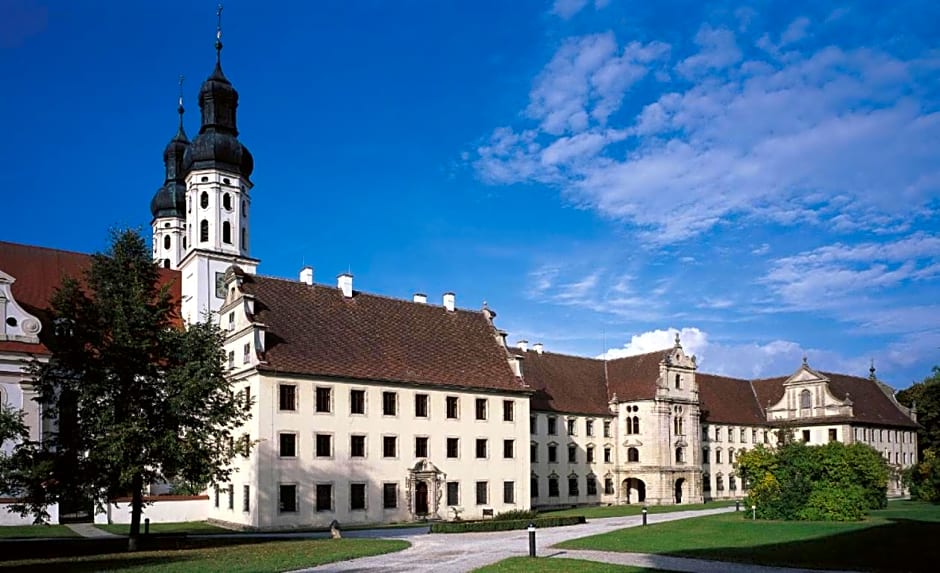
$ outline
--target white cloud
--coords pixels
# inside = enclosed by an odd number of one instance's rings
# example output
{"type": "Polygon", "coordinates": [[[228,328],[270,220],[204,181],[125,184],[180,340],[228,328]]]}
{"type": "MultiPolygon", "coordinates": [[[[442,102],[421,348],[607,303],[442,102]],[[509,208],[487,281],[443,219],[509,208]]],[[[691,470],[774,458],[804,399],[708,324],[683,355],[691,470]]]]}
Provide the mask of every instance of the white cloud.
{"type": "Polygon", "coordinates": [[[676,334],[679,334],[681,343],[686,353],[696,355],[708,346],[707,334],[697,328],[669,328],[649,331],[633,336],[630,341],[620,348],[611,349],[599,357],[603,358],[612,359],[643,354],[674,347],[676,334]]]}
{"type": "Polygon", "coordinates": [[[800,17],[790,23],[780,36],[780,45],[786,45],[798,42],[803,39],[808,35],[808,31],[810,24],[810,20],[805,17],[800,17]]]}
{"type": "Polygon", "coordinates": [[[555,0],[551,12],[556,15],[564,19],[569,19],[584,8],[589,2],[589,0],[555,0]]]}
{"type": "Polygon", "coordinates": [[[699,52],[687,58],[678,64],[677,71],[681,74],[688,77],[694,77],[706,72],[724,69],[740,61],[742,57],[741,52],[737,46],[734,33],[728,29],[714,28],[705,24],[696,34],[695,42],[700,48],[699,52]]]}

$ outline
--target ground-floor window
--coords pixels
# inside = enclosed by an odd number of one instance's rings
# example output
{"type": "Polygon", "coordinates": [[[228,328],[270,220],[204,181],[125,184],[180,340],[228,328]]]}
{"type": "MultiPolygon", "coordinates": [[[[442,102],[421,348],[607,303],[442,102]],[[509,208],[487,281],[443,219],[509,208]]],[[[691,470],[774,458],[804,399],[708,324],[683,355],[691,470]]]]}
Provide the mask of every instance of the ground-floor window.
{"type": "Polygon", "coordinates": [[[333,509],[332,490],[332,484],[316,484],[316,511],[320,512],[325,511],[330,511],[333,509]]]}
{"type": "Polygon", "coordinates": [[[530,485],[531,493],[530,491],[531,497],[536,498],[539,496],[539,481],[537,477],[532,477],[531,480],[531,487],[530,485]]]}
{"type": "Polygon", "coordinates": [[[588,477],[586,482],[587,488],[587,495],[592,496],[597,495],[597,490],[596,479],[592,477],[588,477]]]}
{"type": "Polygon", "coordinates": [[[235,495],[234,484],[230,484],[228,488],[228,510],[234,510],[234,505],[235,495]]]}
{"type": "Polygon", "coordinates": [[[559,497],[559,483],[558,478],[549,478],[548,485],[548,493],[549,497],[559,497]]]}
{"type": "Polygon", "coordinates": [[[484,481],[477,481],[476,484],[476,505],[484,505],[488,503],[488,482],[484,481]]]}
{"type": "Polygon", "coordinates": [[[250,485],[243,485],[243,512],[250,512],[250,485]]]}
{"type": "Polygon", "coordinates": [[[366,484],[362,483],[352,483],[350,486],[350,510],[366,510],[366,484]]]}
{"type": "Polygon", "coordinates": [[[503,502],[507,504],[515,504],[514,495],[514,481],[505,481],[503,485],[503,502]]]}
{"type": "Polygon", "coordinates": [[[386,509],[393,509],[398,507],[398,483],[385,483],[383,486],[383,507],[386,509]]]}
{"type": "Polygon", "coordinates": [[[297,511],[297,486],[293,484],[281,484],[279,487],[279,511],[282,513],[292,513],[297,511]]]}
{"type": "Polygon", "coordinates": [[[711,491],[711,483],[710,476],[708,473],[704,473],[703,476],[703,491],[707,491],[705,492],[711,491]]]}
{"type": "Polygon", "coordinates": [[[455,506],[459,505],[459,483],[455,481],[451,481],[446,483],[446,491],[447,499],[446,504],[449,506],[455,506]]]}
{"type": "Polygon", "coordinates": [[[606,495],[614,495],[614,481],[610,478],[605,478],[604,491],[606,495]]]}
{"type": "Polygon", "coordinates": [[[568,496],[575,497],[579,495],[579,486],[577,477],[568,477],[568,496]]]}

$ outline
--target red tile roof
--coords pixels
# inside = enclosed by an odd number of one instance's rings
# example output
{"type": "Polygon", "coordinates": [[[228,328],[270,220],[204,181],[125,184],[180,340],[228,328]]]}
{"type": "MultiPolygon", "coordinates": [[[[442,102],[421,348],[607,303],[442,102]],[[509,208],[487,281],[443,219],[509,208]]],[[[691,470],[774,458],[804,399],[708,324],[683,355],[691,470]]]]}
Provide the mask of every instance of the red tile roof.
{"type": "Polygon", "coordinates": [[[496,330],[482,312],[462,310],[447,311],[443,307],[357,292],[347,299],[338,288],[245,274],[242,289],[256,298],[254,319],[267,325],[263,370],[308,375],[438,385],[500,391],[531,391],[513,374],[506,350],[498,340],[496,330]]]}
{"type": "MultiPolygon", "coordinates": [[[[40,339],[50,331],[48,322],[50,299],[65,277],[81,279],[85,270],[91,265],[92,257],[86,254],[56,249],[0,241],[0,270],[10,275],[16,280],[12,286],[12,293],[17,303],[44,323],[43,329],[40,333],[40,339]]],[[[161,282],[171,284],[171,293],[175,300],[181,300],[179,272],[165,269],[159,269],[161,282]]],[[[0,342],[0,350],[23,352],[49,353],[44,344],[33,345],[22,343],[0,342]]]]}
{"type": "Polygon", "coordinates": [[[608,391],[611,397],[615,396],[620,401],[646,400],[655,398],[657,381],[660,375],[660,364],[671,349],[665,349],[645,354],[615,359],[608,362],[607,372],[608,378],[608,391]]]}
{"type": "Polygon", "coordinates": [[[763,412],[758,403],[750,382],[746,380],[701,373],[696,373],[696,380],[698,384],[701,414],[701,421],[705,423],[723,423],[741,425],[766,425],[766,419],[763,412]]]}
{"type": "Polygon", "coordinates": [[[517,349],[510,349],[511,354],[523,356],[523,376],[526,383],[537,391],[532,397],[531,410],[552,411],[583,414],[610,415],[605,382],[604,362],[597,359],[529,350],[524,353],[517,349]]]}

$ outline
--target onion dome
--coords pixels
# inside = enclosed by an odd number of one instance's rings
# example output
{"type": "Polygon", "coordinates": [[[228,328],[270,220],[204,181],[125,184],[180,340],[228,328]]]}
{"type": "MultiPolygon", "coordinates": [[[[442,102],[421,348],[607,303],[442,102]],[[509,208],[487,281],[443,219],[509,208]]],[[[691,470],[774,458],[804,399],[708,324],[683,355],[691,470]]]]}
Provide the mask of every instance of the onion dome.
{"type": "Polygon", "coordinates": [[[151,211],[154,218],[163,217],[184,217],[185,209],[185,172],[183,166],[185,154],[190,144],[183,127],[183,112],[182,95],[180,95],[178,110],[179,118],[178,132],[167,145],[163,154],[166,175],[164,184],[155,194],[151,202],[151,211]]]}
{"type": "Polygon", "coordinates": [[[199,94],[199,104],[201,112],[201,125],[199,133],[185,153],[184,167],[187,172],[196,169],[222,169],[249,178],[253,170],[253,157],[246,147],[237,139],[236,112],[238,101],[238,93],[222,71],[220,59],[221,47],[221,27],[218,27],[216,45],[217,59],[214,71],[202,84],[199,94]]]}

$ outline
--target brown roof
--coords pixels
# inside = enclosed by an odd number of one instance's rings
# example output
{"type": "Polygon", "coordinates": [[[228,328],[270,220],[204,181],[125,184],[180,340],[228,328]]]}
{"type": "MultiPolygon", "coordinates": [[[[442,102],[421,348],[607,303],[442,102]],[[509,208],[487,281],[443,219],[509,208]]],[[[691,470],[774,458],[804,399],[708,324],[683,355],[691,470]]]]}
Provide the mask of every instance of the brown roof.
{"type": "MultiPolygon", "coordinates": [[[[87,254],[36,246],[0,241],[0,269],[17,280],[12,284],[12,293],[17,303],[27,312],[36,316],[45,324],[40,334],[41,339],[50,332],[48,324],[50,299],[65,277],[81,279],[85,270],[91,265],[92,257],[87,254]]],[[[9,342],[0,342],[0,350],[24,352],[49,353],[44,344],[37,345],[9,342]]],[[[171,294],[176,301],[180,300],[180,287],[179,272],[165,269],[159,269],[161,282],[171,283],[171,294]]]]}
{"type": "Polygon", "coordinates": [[[254,319],[267,325],[264,370],[288,373],[508,391],[529,391],[513,374],[506,349],[498,342],[495,329],[482,312],[462,310],[448,311],[442,307],[356,292],[346,299],[339,289],[268,277],[245,275],[242,289],[256,298],[254,319]]]}
{"type": "Polygon", "coordinates": [[[605,381],[604,362],[597,359],[529,350],[524,353],[517,349],[509,349],[512,354],[523,356],[523,376],[526,383],[536,391],[532,398],[531,409],[536,410],[587,414],[610,415],[605,381]]]}
{"type": "Polygon", "coordinates": [[[656,386],[660,373],[660,364],[670,350],[661,350],[645,354],[615,359],[608,362],[607,372],[608,378],[608,390],[611,397],[616,396],[619,401],[642,400],[654,399],[656,391],[656,386]]]}
{"type": "Polygon", "coordinates": [[[750,381],[703,373],[696,373],[696,380],[698,384],[702,422],[713,423],[725,423],[743,425],[766,425],[766,420],[754,394],[750,381]]]}

